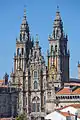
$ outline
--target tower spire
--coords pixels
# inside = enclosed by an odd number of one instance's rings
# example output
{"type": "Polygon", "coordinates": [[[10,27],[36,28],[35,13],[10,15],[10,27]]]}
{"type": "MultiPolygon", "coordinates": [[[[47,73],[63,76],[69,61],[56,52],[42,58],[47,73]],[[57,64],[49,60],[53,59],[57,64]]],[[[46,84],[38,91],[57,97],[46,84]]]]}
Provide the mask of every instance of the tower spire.
{"type": "Polygon", "coordinates": [[[24,5],[24,12],[23,19],[27,20],[26,19],[26,5],[24,5]]]}
{"type": "Polygon", "coordinates": [[[24,41],[27,40],[25,41],[29,40],[29,28],[28,23],[26,17],[26,7],[24,7],[24,13],[22,22],[20,30],[20,41],[24,41]]]}
{"type": "Polygon", "coordinates": [[[56,16],[54,21],[53,30],[53,38],[56,39],[60,39],[63,35],[63,24],[60,14],[59,10],[59,6],[57,6],[56,16]]]}
{"type": "Polygon", "coordinates": [[[28,25],[26,17],[26,7],[24,5],[24,13],[22,23],[22,24],[26,23],[25,24],[27,23],[28,25]]]}
{"type": "Polygon", "coordinates": [[[24,18],[26,15],[26,8],[24,8],[24,18]]]}
{"type": "Polygon", "coordinates": [[[56,20],[61,20],[61,18],[59,10],[59,6],[57,6],[56,17],[55,21],[56,20]]]}

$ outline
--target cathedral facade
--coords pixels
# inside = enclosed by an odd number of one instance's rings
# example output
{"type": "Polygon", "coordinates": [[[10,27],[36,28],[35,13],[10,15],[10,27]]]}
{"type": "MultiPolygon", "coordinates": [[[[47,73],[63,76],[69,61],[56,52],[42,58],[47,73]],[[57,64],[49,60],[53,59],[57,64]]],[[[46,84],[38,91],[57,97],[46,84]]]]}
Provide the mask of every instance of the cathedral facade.
{"type": "Polygon", "coordinates": [[[41,48],[39,44],[38,36],[36,34],[36,40],[35,40],[31,38],[28,23],[26,17],[26,10],[24,10],[24,14],[22,22],[20,29],[20,34],[19,39],[16,39],[16,52],[14,55],[14,69],[12,73],[11,74],[11,79],[12,85],[16,86],[17,87],[19,91],[18,92],[17,109],[17,113],[20,114],[24,112],[28,114],[26,115],[33,120],[36,119],[43,120],[45,115],[48,113],[52,112],[55,108],[57,104],[56,95],[56,91],[62,87],[63,87],[65,82],[69,82],[69,50],[67,50],[67,43],[68,39],[67,35],[64,34],[62,18],[61,20],[60,12],[57,10],[56,15],[56,17],[54,21],[52,36],[51,34],[48,39],[49,41],[49,50],[47,50],[47,66],[44,59],[44,56],[42,55],[41,48]]]}

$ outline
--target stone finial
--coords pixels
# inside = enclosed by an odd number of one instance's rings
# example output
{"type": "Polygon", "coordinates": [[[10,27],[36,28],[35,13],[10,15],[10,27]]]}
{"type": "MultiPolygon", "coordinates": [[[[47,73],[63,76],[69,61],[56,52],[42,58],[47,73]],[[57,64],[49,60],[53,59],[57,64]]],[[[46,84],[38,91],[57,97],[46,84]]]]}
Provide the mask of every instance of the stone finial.
{"type": "Polygon", "coordinates": [[[36,34],[36,36],[35,47],[38,48],[39,46],[38,34],[36,34]]]}
{"type": "Polygon", "coordinates": [[[32,48],[34,45],[34,37],[32,37],[32,48]]]}
{"type": "Polygon", "coordinates": [[[57,5],[57,11],[59,11],[59,5],[57,5]]]}
{"type": "Polygon", "coordinates": [[[39,40],[38,35],[38,34],[36,34],[36,42],[38,42],[38,38],[39,40]]]}
{"type": "Polygon", "coordinates": [[[8,83],[8,80],[9,76],[6,72],[4,76],[5,81],[5,85],[9,84],[8,83]]]}
{"type": "Polygon", "coordinates": [[[4,78],[7,79],[8,79],[9,75],[6,73],[5,72],[4,78]]]}

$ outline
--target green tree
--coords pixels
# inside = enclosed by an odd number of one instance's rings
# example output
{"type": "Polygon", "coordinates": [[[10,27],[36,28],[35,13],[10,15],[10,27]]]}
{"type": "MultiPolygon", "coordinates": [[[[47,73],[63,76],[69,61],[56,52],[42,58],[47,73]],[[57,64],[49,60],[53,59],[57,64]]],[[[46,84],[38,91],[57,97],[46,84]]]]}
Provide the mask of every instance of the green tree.
{"type": "Polygon", "coordinates": [[[18,120],[27,120],[27,115],[26,114],[22,114],[20,115],[15,119],[18,120]]]}

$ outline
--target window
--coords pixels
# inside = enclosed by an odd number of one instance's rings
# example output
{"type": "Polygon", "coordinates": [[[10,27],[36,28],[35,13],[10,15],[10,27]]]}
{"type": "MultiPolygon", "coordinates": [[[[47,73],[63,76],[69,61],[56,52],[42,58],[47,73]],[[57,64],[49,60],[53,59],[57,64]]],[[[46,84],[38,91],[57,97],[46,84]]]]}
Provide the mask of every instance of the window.
{"type": "Polygon", "coordinates": [[[37,103],[37,112],[41,111],[40,110],[40,103],[37,103]]]}
{"type": "Polygon", "coordinates": [[[39,72],[35,71],[34,72],[34,89],[37,89],[38,87],[38,74],[37,73],[39,72]]]}
{"type": "Polygon", "coordinates": [[[20,55],[21,53],[21,49],[19,48],[17,48],[17,55],[20,55]]]}
{"type": "Polygon", "coordinates": [[[36,58],[36,56],[37,52],[34,53],[34,58],[36,58]]]}
{"type": "Polygon", "coordinates": [[[58,87],[59,89],[59,84],[58,87]]]}
{"type": "Polygon", "coordinates": [[[53,50],[53,45],[51,45],[51,53],[53,50]]]}
{"type": "Polygon", "coordinates": [[[35,96],[32,100],[33,104],[32,102],[32,112],[40,112],[40,101],[39,97],[35,96]]]}
{"type": "Polygon", "coordinates": [[[72,99],[72,96],[70,96],[70,99],[72,99]]]}
{"type": "Polygon", "coordinates": [[[55,52],[57,52],[57,45],[55,45],[55,52]]]}
{"type": "Polygon", "coordinates": [[[37,89],[38,87],[37,81],[34,81],[34,89],[37,89]]]}
{"type": "Polygon", "coordinates": [[[41,117],[41,120],[45,120],[44,117],[41,117]]]}
{"type": "Polygon", "coordinates": [[[32,103],[32,112],[36,112],[36,103],[32,103]]]}
{"type": "Polygon", "coordinates": [[[25,40],[25,34],[23,34],[23,40],[25,40]]]}
{"type": "Polygon", "coordinates": [[[20,42],[22,39],[22,35],[20,33],[20,42]]]}
{"type": "Polygon", "coordinates": [[[56,104],[56,107],[59,107],[59,104],[56,104]]]}
{"type": "Polygon", "coordinates": [[[79,99],[79,96],[78,97],[79,99]]]}
{"type": "Polygon", "coordinates": [[[37,71],[34,71],[34,78],[37,78],[37,71]]]}
{"type": "Polygon", "coordinates": [[[22,56],[24,53],[24,48],[22,48],[22,56]]]}
{"type": "Polygon", "coordinates": [[[39,112],[40,110],[40,103],[32,103],[32,112],[39,112]]]}
{"type": "Polygon", "coordinates": [[[17,55],[19,55],[19,47],[17,50],[17,55]]]}

